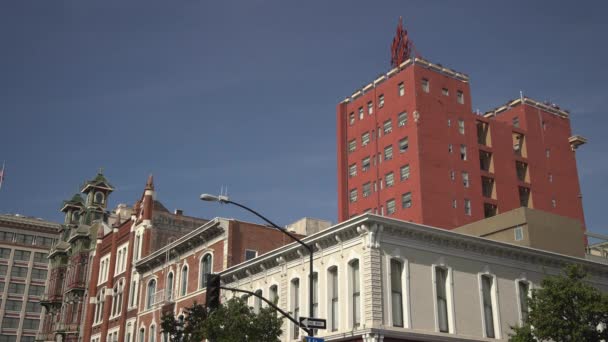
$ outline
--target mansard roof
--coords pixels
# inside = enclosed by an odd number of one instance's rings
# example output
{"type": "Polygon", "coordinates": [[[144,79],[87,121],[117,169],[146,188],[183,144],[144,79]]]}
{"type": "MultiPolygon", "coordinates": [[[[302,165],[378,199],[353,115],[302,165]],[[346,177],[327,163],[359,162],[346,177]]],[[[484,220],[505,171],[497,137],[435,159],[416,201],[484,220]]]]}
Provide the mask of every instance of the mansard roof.
{"type": "Polygon", "coordinates": [[[63,201],[62,207],[60,210],[61,212],[65,212],[71,208],[78,209],[80,209],[84,207],[84,201],[81,195],[77,193],[69,200],[63,201]]]}
{"type": "Polygon", "coordinates": [[[83,184],[82,187],[81,192],[85,193],[85,192],[89,191],[90,188],[95,188],[102,189],[106,190],[110,192],[114,190],[115,189],[107,180],[104,175],[100,172],[99,172],[94,179],[88,181],[83,184]]]}

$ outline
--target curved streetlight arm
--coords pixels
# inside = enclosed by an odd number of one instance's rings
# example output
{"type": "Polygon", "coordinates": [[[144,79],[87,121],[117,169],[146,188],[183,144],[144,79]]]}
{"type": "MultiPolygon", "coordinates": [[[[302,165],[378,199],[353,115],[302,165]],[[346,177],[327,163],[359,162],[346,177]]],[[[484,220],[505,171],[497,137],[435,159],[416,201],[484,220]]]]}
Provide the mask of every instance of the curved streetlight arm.
{"type": "Polygon", "coordinates": [[[307,245],[294,235],[285,229],[279,226],[268,219],[254,210],[247,207],[236,202],[226,199],[219,199],[220,203],[227,203],[232,204],[246,210],[260,218],[275,228],[281,231],[297,242],[308,250],[312,255],[313,251],[311,246],[307,245]]]}

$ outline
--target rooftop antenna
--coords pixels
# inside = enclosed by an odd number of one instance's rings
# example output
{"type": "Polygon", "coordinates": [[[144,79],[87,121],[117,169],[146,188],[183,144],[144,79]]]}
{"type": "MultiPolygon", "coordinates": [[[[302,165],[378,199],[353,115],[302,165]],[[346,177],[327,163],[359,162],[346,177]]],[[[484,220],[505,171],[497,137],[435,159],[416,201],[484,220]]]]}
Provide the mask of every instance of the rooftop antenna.
{"type": "Polygon", "coordinates": [[[523,92],[524,91],[520,90],[520,99],[523,103],[524,100],[524,97],[523,92]]]}

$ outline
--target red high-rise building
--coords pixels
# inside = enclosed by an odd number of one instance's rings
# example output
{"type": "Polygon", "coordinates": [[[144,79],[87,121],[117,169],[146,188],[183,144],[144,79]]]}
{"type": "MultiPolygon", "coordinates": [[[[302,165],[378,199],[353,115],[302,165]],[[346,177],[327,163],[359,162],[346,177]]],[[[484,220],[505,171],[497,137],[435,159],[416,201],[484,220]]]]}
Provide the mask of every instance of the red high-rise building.
{"type": "Polygon", "coordinates": [[[472,113],[469,76],[418,57],[409,56],[411,44],[399,28],[393,47],[393,69],[352,94],[337,106],[338,196],[339,222],[367,211],[411,221],[450,229],[523,206],[530,207],[577,219],[584,223],[584,218],[574,150],[586,141],[581,136],[572,136],[568,112],[552,104],[541,103],[523,96],[485,114],[472,113]]]}

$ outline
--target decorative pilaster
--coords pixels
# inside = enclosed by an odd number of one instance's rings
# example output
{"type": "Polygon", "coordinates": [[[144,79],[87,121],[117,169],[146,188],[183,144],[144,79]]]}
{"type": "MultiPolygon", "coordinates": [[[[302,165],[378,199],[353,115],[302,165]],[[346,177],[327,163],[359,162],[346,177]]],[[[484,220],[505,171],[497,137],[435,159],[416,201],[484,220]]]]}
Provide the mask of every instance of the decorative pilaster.
{"type": "MultiPolygon", "coordinates": [[[[364,239],[364,250],[362,258],[362,277],[367,280],[362,284],[364,307],[365,328],[380,328],[383,324],[383,305],[378,305],[383,303],[382,278],[382,264],[381,253],[379,247],[379,236],[383,229],[382,225],[374,224],[370,226],[364,224],[357,229],[364,239]]],[[[371,341],[380,341],[378,340],[368,340],[371,341]]]]}

